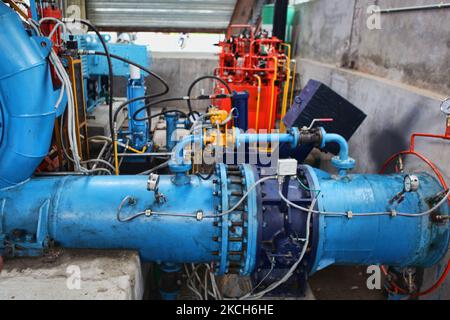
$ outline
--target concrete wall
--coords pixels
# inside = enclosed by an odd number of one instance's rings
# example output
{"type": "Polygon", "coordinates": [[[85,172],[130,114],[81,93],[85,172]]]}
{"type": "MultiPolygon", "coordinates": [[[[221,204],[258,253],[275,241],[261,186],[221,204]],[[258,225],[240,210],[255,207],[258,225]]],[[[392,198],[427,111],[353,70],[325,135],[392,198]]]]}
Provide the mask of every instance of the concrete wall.
{"type": "MultiPolygon", "coordinates": [[[[212,75],[215,69],[218,65],[218,56],[210,53],[180,53],[152,52],[152,70],[166,80],[170,87],[170,91],[166,96],[157,99],[186,96],[190,85],[195,79],[205,75],[212,75]]],[[[212,93],[213,85],[213,81],[205,80],[198,83],[194,88],[192,95],[198,95],[203,88],[206,93],[212,93]]],[[[158,80],[152,77],[147,77],[148,94],[160,92],[163,88],[158,80]]],[[[126,95],[126,79],[117,79],[115,83],[116,93],[115,95],[121,97],[126,95]]],[[[187,109],[187,104],[184,102],[171,102],[161,105],[161,107],[175,107],[183,109],[187,109]]],[[[191,103],[194,109],[204,111],[209,104],[204,101],[191,103]]]]}
{"type": "MultiPolygon", "coordinates": [[[[438,0],[385,0],[381,1],[363,0],[315,0],[297,6],[296,25],[294,37],[295,56],[299,62],[298,72],[301,80],[296,89],[303,87],[309,79],[316,79],[326,84],[367,113],[368,117],[350,141],[350,153],[357,161],[356,172],[377,172],[386,158],[395,152],[409,148],[409,137],[412,132],[444,133],[445,117],[439,110],[441,101],[450,95],[450,9],[381,14],[381,30],[369,30],[366,23],[368,18],[367,9],[369,5],[379,3],[381,8],[399,7],[438,3],[438,0]]],[[[450,183],[450,142],[420,139],[417,143],[416,149],[431,159],[445,175],[446,180],[450,183]]],[[[437,267],[426,270],[425,287],[430,286],[442,272],[447,260],[437,267]]],[[[450,298],[450,278],[437,293],[426,298],[450,298]]],[[[408,170],[429,170],[424,164],[409,157],[405,163],[408,170]]],[[[329,168],[329,162],[324,161],[324,167],[329,168]]],[[[330,156],[322,155],[323,160],[327,160],[330,156]]]]}
{"type": "MultiPolygon", "coordinates": [[[[177,97],[186,96],[190,85],[194,80],[202,76],[213,74],[214,70],[218,65],[218,56],[213,54],[205,53],[159,53],[157,52],[153,54],[153,65],[152,70],[162,76],[169,84],[171,90],[167,96],[170,97],[177,97]]],[[[198,83],[195,87],[191,95],[198,95],[203,88],[206,93],[212,93],[213,85],[213,81],[205,80],[198,83]]],[[[193,109],[204,111],[208,104],[207,102],[192,102],[193,109]]],[[[186,102],[173,102],[166,105],[171,107],[178,106],[186,107],[186,102]]],[[[154,87],[156,81],[150,78],[150,87],[154,87]]]]}
{"type": "MultiPolygon", "coordinates": [[[[445,125],[445,117],[439,111],[440,101],[450,94],[450,80],[448,74],[450,67],[450,9],[422,11],[381,15],[381,30],[369,30],[366,23],[368,17],[367,8],[378,1],[362,0],[316,0],[297,6],[296,23],[294,42],[296,58],[300,61],[298,70],[301,80],[298,85],[298,89],[310,79],[314,79],[324,82],[367,113],[368,117],[351,142],[353,156],[358,160],[358,170],[365,172],[376,172],[386,157],[395,152],[407,148],[410,133],[416,131],[443,133],[445,125]]],[[[448,178],[450,171],[442,160],[450,160],[450,149],[445,142],[420,142],[417,147],[438,163],[448,178]]],[[[400,7],[408,5],[436,3],[432,1],[408,0],[387,0],[380,3],[381,8],[400,7]]]]}
{"type": "Polygon", "coordinates": [[[381,14],[380,19],[381,29],[371,30],[366,26],[370,16],[367,12],[371,5],[379,5],[381,9],[430,4],[435,4],[440,1],[431,0],[315,0],[310,2],[297,6],[296,24],[296,51],[301,57],[351,68],[404,83],[413,85],[443,94],[449,94],[450,86],[448,75],[450,68],[450,9],[426,10],[399,13],[381,14]]]}

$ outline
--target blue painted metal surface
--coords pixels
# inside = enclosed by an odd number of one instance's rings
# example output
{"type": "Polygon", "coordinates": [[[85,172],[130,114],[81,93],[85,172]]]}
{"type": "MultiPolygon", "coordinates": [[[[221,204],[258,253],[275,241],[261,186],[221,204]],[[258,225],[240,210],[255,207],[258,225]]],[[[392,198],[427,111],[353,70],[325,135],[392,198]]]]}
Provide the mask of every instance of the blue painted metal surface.
{"type": "MultiPolygon", "coordinates": [[[[141,150],[146,146],[147,146],[150,140],[149,137],[149,125],[148,121],[134,121],[133,116],[138,109],[142,108],[145,104],[145,100],[140,100],[129,104],[128,107],[128,132],[127,136],[131,136],[131,146],[136,149],[141,150]]],[[[127,87],[127,99],[130,100],[140,97],[145,96],[146,89],[145,84],[145,80],[143,76],[141,76],[141,79],[129,79],[127,87]]],[[[145,109],[138,113],[137,118],[147,118],[147,112],[145,109]]]]}
{"type": "Polygon", "coordinates": [[[219,229],[213,226],[213,219],[204,219],[200,221],[190,217],[185,218],[153,215],[149,217],[141,216],[129,222],[119,222],[116,217],[119,205],[127,195],[135,200],[125,204],[120,213],[122,219],[149,209],[159,212],[195,215],[198,210],[202,210],[205,214],[214,214],[212,182],[193,177],[189,185],[175,186],[172,182],[170,176],[161,177],[159,190],[168,200],[161,204],[155,201],[154,193],[146,190],[147,176],[95,177],[71,177],[60,178],[36,178],[11,190],[0,192],[0,198],[5,201],[2,213],[4,224],[4,232],[9,235],[11,242],[25,242],[26,234],[34,238],[39,224],[48,226],[47,235],[58,245],[69,248],[128,249],[138,250],[143,260],[148,261],[181,263],[186,262],[207,262],[216,260],[212,253],[218,250],[218,243],[213,242],[213,237],[218,235],[219,229]],[[44,204],[50,204],[47,208],[49,215],[43,219],[38,219],[38,213],[44,204]],[[22,234],[16,239],[12,234],[22,234]]]}
{"type": "Polygon", "coordinates": [[[175,138],[175,130],[176,132],[179,117],[177,113],[166,113],[164,116],[166,123],[166,147],[168,151],[170,151],[174,148],[176,144],[175,138]]]}
{"type": "MultiPolygon", "coordinates": [[[[164,195],[165,201],[158,201],[154,192],[147,191],[147,176],[106,176],[86,177],[72,176],[48,178],[36,178],[12,188],[0,190],[0,219],[1,223],[0,235],[6,242],[0,242],[0,253],[4,250],[16,256],[40,255],[50,244],[50,240],[59,246],[70,248],[123,249],[136,249],[144,261],[152,261],[160,263],[196,263],[217,261],[217,265],[224,266],[217,274],[221,274],[228,269],[230,260],[240,264],[239,272],[244,275],[250,274],[254,267],[254,257],[256,253],[257,206],[256,201],[256,192],[250,192],[246,212],[241,209],[224,216],[215,216],[220,212],[222,204],[237,200],[222,189],[223,184],[228,185],[226,176],[222,183],[217,183],[217,178],[206,181],[192,175],[186,184],[174,184],[174,176],[161,176],[158,191],[164,195]],[[227,222],[239,220],[243,225],[236,228],[227,222]],[[223,233],[232,238],[241,238],[240,242],[230,242],[228,237],[223,238],[223,233]],[[120,221],[132,216],[141,213],[138,217],[128,222],[120,221]],[[224,194],[224,199],[218,198],[218,194],[224,194]],[[235,256],[240,249],[243,255],[235,256]]],[[[254,180],[251,166],[242,166],[239,170],[244,178],[239,186],[244,190],[248,189],[254,180]]],[[[234,185],[230,190],[239,187],[234,185]]]]}
{"type": "MultiPolygon", "coordinates": [[[[88,93],[86,96],[87,111],[92,113],[97,105],[105,101],[105,93],[101,88],[102,78],[109,76],[109,69],[106,57],[95,55],[83,55],[81,59],[83,64],[83,75],[85,79],[85,86],[88,93]],[[87,80],[92,80],[95,79],[96,83],[92,81],[89,85],[87,80]]],[[[151,61],[150,54],[146,46],[132,44],[110,43],[111,39],[106,33],[103,37],[108,47],[109,52],[137,63],[148,68],[151,66],[151,61]]],[[[104,52],[103,46],[96,35],[89,34],[75,35],[79,49],[83,50],[104,52]]],[[[129,64],[112,58],[114,76],[129,78],[130,74],[129,64]]],[[[148,77],[147,73],[141,71],[142,77],[148,77]]]]}
{"type": "Polygon", "coordinates": [[[1,1],[0,6],[0,41],[1,45],[0,56],[0,115],[2,124],[0,130],[0,188],[14,185],[28,179],[41,161],[47,155],[53,131],[53,124],[56,116],[64,110],[64,101],[56,111],[55,106],[60,91],[54,91],[50,73],[50,69],[46,59],[49,55],[52,44],[48,39],[29,35],[25,30],[17,14],[1,1]],[[15,170],[11,168],[20,168],[15,170]]]}
{"type": "MultiPolygon", "coordinates": [[[[108,49],[111,53],[130,60],[139,64],[145,67],[151,67],[151,61],[148,57],[147,47],[130,43],[125,44],[117,43],[109,43],[111,39],[109,35],[104,35],[104,38],[107,43],[108,49]]],[[[109,74],[108,66],[106,57],[102,56],[93,56],[89,55],[85,61],[87,62],[85,70],[87,77],[94,76],[108,76],[109,74]]],[[[103,47],[97,36],[90,34],[85,35],[77,35],[75,36],[78,41],[79,49],[104,52],[103,47]]],[[[113,60],[113,68],[115,76],[124,77],[130,77],[129,65],[127,63],[114,59],[113,60]]],[[[148,76],[143,71],[142,76],[148,76]]]]}
{"type": "MultiPolygon", "coordinates": [[[[363,265],[382,264],[401,267],[411,266],[422,267],[428,267],[438,262],[447,251],[449,243],[449,232],[448,223],[439,224],[431,221],[429,215],[419,217],[387,216],[357,217],[351,218],[327,216],[321,215],[319,219],[319,240],[317,246],[316,259],[312,268],[312,272],[323,268],[330,264],[358,264],[363,265]]],[[[351,211],[355,214],[359,212],[388,212],[392,210],[414,214],[428,210],[432,206],[431,199],[441,192],[442,188],[436,179],[427,174],[419,174],[420,186],[418,192],[406,193],[404,199],[401,203],[389,204],[390,200],[403,190],[404,175],[352,175],[336,178],[322,171],[315,169],[314,173],[317,177],[318,184],[313,187],[321,191],[318,200],[318,208],[322,211],[333,211],[344,212],[351,211]]],[[[442,215],[449,215],[449,208],[446,202],[440,209],[442,215]]]]}
{"type": "Polygon", "coordinates": [[[232,100],[232,104],[233,108],[236,108],[236,112],[234,118],[234,123],[236,127],[244,131],[248,131],[248,102],[249,96],[248,92],[238,92],[234,91],[233,93],[232,100]]]}

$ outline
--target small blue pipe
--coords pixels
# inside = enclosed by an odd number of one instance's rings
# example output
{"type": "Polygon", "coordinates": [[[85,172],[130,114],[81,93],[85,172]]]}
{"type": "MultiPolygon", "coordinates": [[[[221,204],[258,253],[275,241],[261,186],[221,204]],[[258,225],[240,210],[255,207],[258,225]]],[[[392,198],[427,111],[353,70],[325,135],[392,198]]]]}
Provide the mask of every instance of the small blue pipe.
{"type": "Polygon", "coordinates": [[[342,160],[348,160],[349,156],[349,151],[348,144],[344,137],[338,134],[330,133],[326,133],[323,140],[323,146],[328,143],[330,143],[334,142],[338,144],[340,149],[339,154],[339,158],[342,160]]]}
{"type": "Polygon", "coordinates": [[[333,142],[338,144],[340,149],[339,152],[339,156],[332,158],[332,164],[338,171],[340,176],[344,176],[347,175],[347,172],[355,167],[356,162],[353,158],[349,157],[349,149],[348,144],[345,138],[338,134],[328,133],[322,128],[322,132],[323,138],[321,147],[323,148],[327,143],[331,143],[333,142]]]}
{"type": "Polygon", "coordinates": [[[276,133],[272,134],[239,134],[237,141],[238,141],[238,144],[243,143],[269,142],[291,143],[294,141],[294,137],[292,134],[286,133],[276,133]]]}
{"type": "Polygon", "coordinates": [[[184,137],[181,141],[178,142],[173,151],[172,159],[171,160],[176,164],[180,165],[184,164],[184,148],[189,145],[189,144],[198,142],[202,142],[203,140],[202,136],[196,135],[197,136],[192,135],[184,137]]]}
{"type": "Polygon", "coordinates": [[[176,144],[176,142],[174,138],[174,132],[176,131],[178,120],[178,114],[174,112],[172,113],[167,113],[164,115],[166,123],[166,146],[168,151],[172,150],[176,144]]]}
{"type": "Polygon", "coordinates": [[[38,21],[39,19],[39,17],[37,12],[37,8],[36,1],[34,0],[30,0],[30,7],[31,15],[33,20],[38,21]]]}

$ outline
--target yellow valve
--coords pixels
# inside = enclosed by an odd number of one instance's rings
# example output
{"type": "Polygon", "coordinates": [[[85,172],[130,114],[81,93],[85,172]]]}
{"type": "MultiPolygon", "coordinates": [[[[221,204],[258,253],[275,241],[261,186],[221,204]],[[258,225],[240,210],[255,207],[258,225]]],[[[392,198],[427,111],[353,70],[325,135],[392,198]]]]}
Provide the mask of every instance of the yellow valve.
{"type": "Polygon", "coordinates": [[[210,115],[211,113],[210,119],[212,124],[219,124],[224,122],[228,117],[228,113],[226,110],[222,110],[215,108],[211,109],[209,111],[210,115]]]}

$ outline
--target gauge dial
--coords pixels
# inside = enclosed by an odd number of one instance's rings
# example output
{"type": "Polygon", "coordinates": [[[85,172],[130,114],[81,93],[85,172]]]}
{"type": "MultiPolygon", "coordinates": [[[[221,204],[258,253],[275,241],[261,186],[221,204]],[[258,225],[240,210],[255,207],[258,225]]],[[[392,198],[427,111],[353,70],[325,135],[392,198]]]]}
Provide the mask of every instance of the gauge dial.
{"type": "Polygon", "coordinates": [[[413,175],[406,175],[404,179],[404,191],[407,192],[414,192],[418,190],[419,186],[419,179],[417,176],[413,175]]]}

